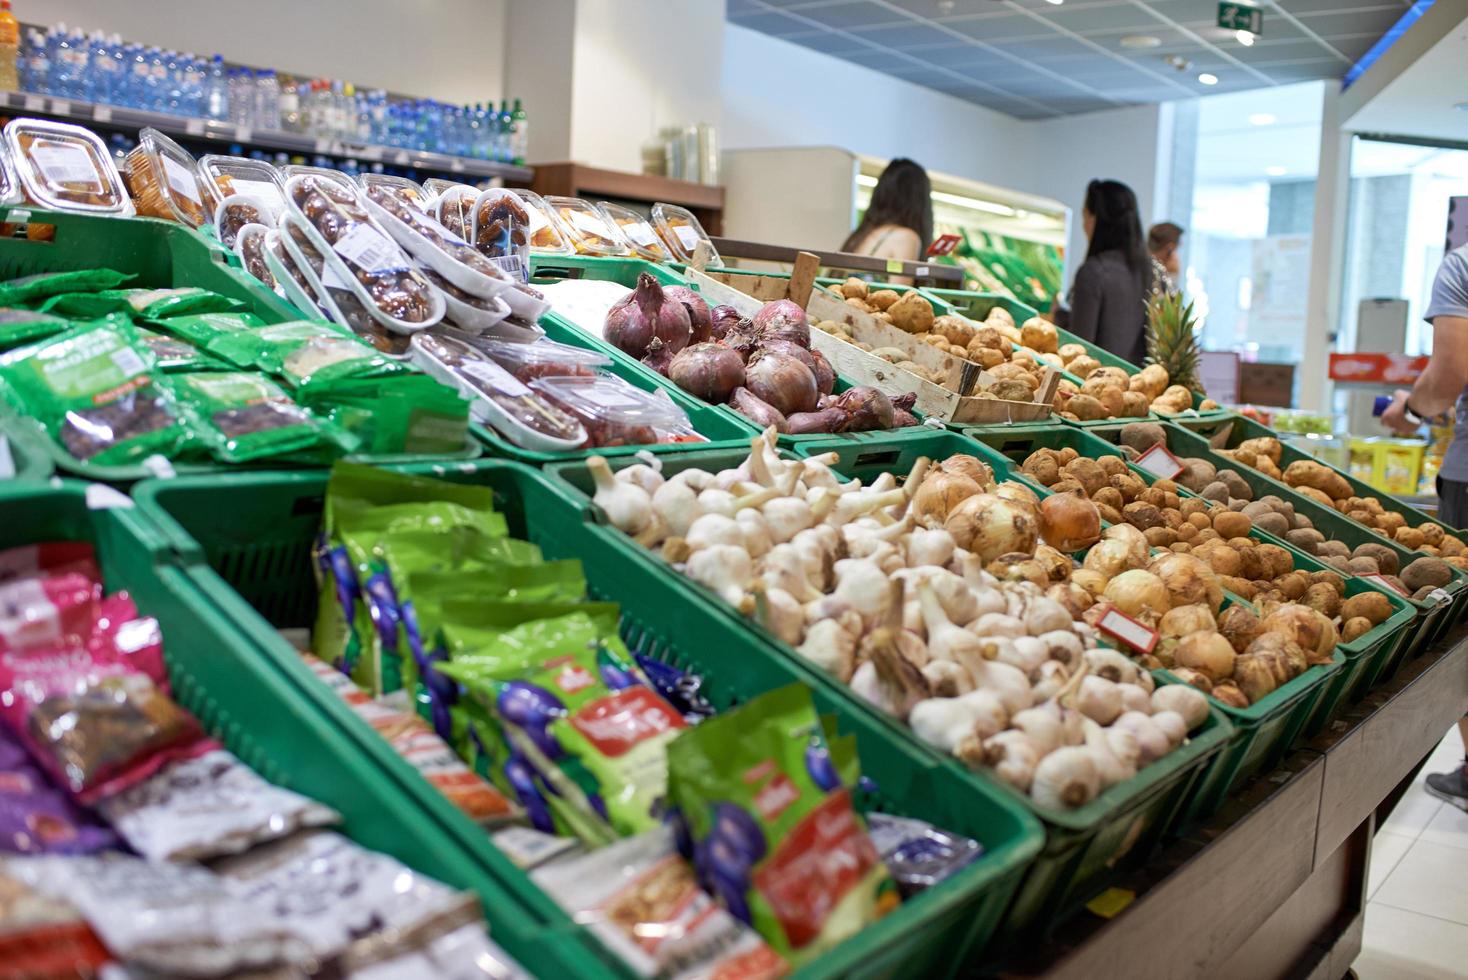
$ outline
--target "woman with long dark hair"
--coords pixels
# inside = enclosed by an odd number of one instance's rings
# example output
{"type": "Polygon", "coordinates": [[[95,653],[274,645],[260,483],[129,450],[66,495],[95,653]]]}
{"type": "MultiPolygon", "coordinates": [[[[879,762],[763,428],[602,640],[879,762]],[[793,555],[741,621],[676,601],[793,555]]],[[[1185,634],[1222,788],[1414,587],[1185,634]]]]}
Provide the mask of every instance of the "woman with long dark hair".
{"type": "Polygon", "coordinates": [[[933,238],[933,215],[930,180],[924,168],[910,159],[899,158],[888,164],[873,191],[871,201],[860,223],[844,242],[840,251],[908,262],[920,260],[933,238]]]}
{"type": "Polygon", "coordinates": [[[1146,351],[1146,302],[1152,287],[1151,261],[1144,238],[1135,193],[1126,185],[1114,180],[1094,180],[1088,185],[1082,215],[1089,241],[1086,262],[1078,269],[1071,292],[1068,330],[1134,364],[1142,365],[1146,351]]]}

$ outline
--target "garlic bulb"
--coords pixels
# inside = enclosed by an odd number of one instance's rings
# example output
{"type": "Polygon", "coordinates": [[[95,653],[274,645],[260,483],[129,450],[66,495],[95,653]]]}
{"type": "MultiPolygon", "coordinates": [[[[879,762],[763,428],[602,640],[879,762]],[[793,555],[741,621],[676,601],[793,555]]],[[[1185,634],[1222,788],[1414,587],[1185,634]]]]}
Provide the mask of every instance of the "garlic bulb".
{"type": "Polygon", "coordinates": [[[682,537],[686,534],[693,521],[700,515],[697,492],[685,481],[675,479],[664,482],[651,496],[651,505],[653,512],[662,516],[670,535],[682,537]]]}
{"type": "Polygon", "coordinates": [[[742,534],[744,547],[752,557],[757,559],[769,552],[773,545],[770,529],[765,519],[756,509],[739,510],[735,518],[742,534]]]}
{"type": "Polygon", "coordinates": [[[1185,684],[1171,684],[1156,688],[1151,695],[1151,710],[1154,715],[1166,711],[1174,712],[1183,718],[1189,732],[1203,724],[1207,719],[1209,711],[1206,696],[1195,688],[1185,684]]]}
{"type": "Polygon", "coordinates": [[[909,566],[917,567],[926,566],[946,567],[953,558],[956,548],[952,535],[942,528],[928,529],[919,527],[912,532],[906,541],[906,556],[909,566]]]}
{"type": "Polygon", "coordinates": [[[1092,675],[1083,679],[1076,698],[1076,708],[1089,719],[1102,725],[1108,725],[1123,713],[1123,703],[1119,686],[1111,681],[1092,675]]]}
{"type": "Polygon", "coordinates": [[[635,535],[645,529],[652,517],[651,499],[648,493],[637,485],[616,480],[605,458],[598,456],[590,456],[586,462],[596,486],[593,502],[605,512],[610,522],[621,531],[630,535],[635,535]]]}
{"type": "Polygon", "coordinates": [[[915,734],[924,741],[947,753],[951,753],[963,739],[972,735],[982,740],[1003,730],[1007,726],[1008,714],[1003,705],[993,693],[985,690],[975,690],[958,697],[925,699],[914,705],[909,715],[909,722],[915,734]]]}
{"type": "Polygon", "coordinates": [[[696,519],[690,527],[685,539],[691,550],[696,551],[718,545],[734,546],[741,549],[745,548],[744,533],[737,521],[732,517],[714,513],[708,513],[696,519]]]}
{"type": "Polygon", "coordinates": [[[1082,722],[1085,733],[1085,746],[1091,753],[1101,785],[1103,790],[1126,780],[1137,774],[1135,764],[1129,765],[1115,753],[1104,729],[1094,721],[1088,718],[1082,722]]]}
{"type": "Polygon", "coordinates": [[[1187,723],[1181,715],[1172,711],[1162,711],[1151,715],[1152,721],[1168,738],[1172,748],[1176,748],[1186,739],[1188,731],[1187,723]]]}
{"type": "Polygon", "coordinates": [[[686,571],[690,578],[712,589],[731,605],[738,606],[748,588],[753,576],[752,562],[748,553],[740,546],[719,544],[696,551],[689,558],[686,564],[686,571]]]}
{"type": "Polygon", "coordinates": [[[1034,771],[1030,793],[1037,806],[1055,809],[1069,809],[1082,806],[1095,798],[1101,791],[1101,780],[1093,754],[1088,748],[1077,746],[1066,746],[1056,749],[1043,757],[1034,771]]]}
{"type": "Polygon", "coordinates": [[[659,470],[650,465],[638,463],[621,469],[615,475],[616,479],[625,483],[630,483],[637,486],[650,495],[654,494],[665,482],[659,470]]]}
{"type": "MultiPolygon", "coordinates": [[[[991,767],[999,778],[1021,792],[1027,793],[1030,789],[1035,769],[1042,758],[1042,753],[1031,738],[1023,732],[1010,729],[998,733],[982,741],[983,764],[991,767]]],[[[960,746],[960,757],[964,758],[963,746],[960,746]]]]}
{"type": "Polygon", "coordinates": [[[805,633],[803,610],[800,604],[790,594],[779,589],[767,589],[761,581],[756,580],[751,587],[755,605],[754,618],[773,635],[782,641],[793,646],[800,643],[805,633]]]}
{"type": "Polygon", "coordinates": [[[1139,760],[1142,765],[1146,765],[1163,757],[1174,747],[1166,732],[1156,724],[1151,716],[1137,712],[1125,712],[1112,723],[1119,730],[1129,731],[1136,738],[1140,753],[1139,760]]]}
{"type": "Polygon", "coordinates": [[[974,684],[973,678],[965,668],[952,660],[930,659],[926,664],[922,665],[921,670],[935,697],[942,698],[954,698],[973,690],[974,684]]]}
{"type": "Polygon", "coordinates": [[[796,649],[804,658],[843,682],[849,682],[856,668],[856,650],[861,619],[854,613],[849,613],[844,617],[819,620],[807,629],[804,640],[796,649]]]}
{"type": "Polygon", "coordinates": [[[1069,612],[1059,603],[1045,596],[1036,596],[1027,603],[1024,616],[1025,627],[1031,635],[1037,636],[1054,631],[1068,631],[1073,620],[1069,612]]]}

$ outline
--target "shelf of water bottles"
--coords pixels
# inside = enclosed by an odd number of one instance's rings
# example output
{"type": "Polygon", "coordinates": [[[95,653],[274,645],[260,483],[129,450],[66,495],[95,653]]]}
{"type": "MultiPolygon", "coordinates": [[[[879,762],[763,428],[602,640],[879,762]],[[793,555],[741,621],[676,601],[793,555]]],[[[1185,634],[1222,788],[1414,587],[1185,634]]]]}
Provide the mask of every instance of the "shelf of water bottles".
{"type": "Polygon", "coordinates": [[[89,34],[59,24],[47,29],[25,27],[18,61],[19,93],[3,93],[5,107],[88,122],[130,127],[150,126],[169,133],[295,153],[323,154],[444,172],[528,182],[533,173],[523,165],[529,123],[517,98],[512,106],[453,106],[431,100],[396,97],[380,90],[358,92],[350,83],[279,75],[273,70],[228,64],[217,54],[211,60],[123,41],[117,35],[89,34]]]}

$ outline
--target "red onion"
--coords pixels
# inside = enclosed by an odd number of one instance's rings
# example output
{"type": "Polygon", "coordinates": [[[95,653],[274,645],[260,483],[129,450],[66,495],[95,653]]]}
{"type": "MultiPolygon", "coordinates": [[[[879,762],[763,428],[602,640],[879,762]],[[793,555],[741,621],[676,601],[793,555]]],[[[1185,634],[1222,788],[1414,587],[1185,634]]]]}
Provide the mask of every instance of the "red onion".
{"type": "Polygon", "coordinates": [[[642,359],[642,363],[651,368],[661,375],[668,376],[671,363],[674,357],[672,350],[658,338],[654,337],[648,345],[646,355],[642,359]]]}
{"type": "Polygon", "coordinates": [[[729,330],[721,341],[726,346],[738,354],[746,363],[759,348],[759,343],[757,335],[751,332],[744,332],[739,328],[745,326],[752,326],[750,320],[746,319],[741,321],[729,330]]]}
{"type": "Polygon", "coordinates": [[[905,409],[894,409],[894,419],[893,428],[897,428],[917,426],[921,424],[914,414],[905,409]]]}
{"type": "Polygon", "coordinates": [[[673,357],[667,373],[668,377],[683,390],[711,403],[726,402],[733,390],[743,385],[745,372],[744,362],[736,353],[717,343],[698,343],[686,348],[673,357]]]}
{"type": "MultiPolygon", "coordinates": [[[[727,305],[721,305],[711,308],[711,331],[714,339],[722,339],[733,327],[744,319],[737,309],[727,305]]],[[[752,323],[744,332],[753,333],[752,323]]]]}
{"type": "Polygon", "coordinates": [[[641,273],[637,286],[630,295],[617,303],[609,310],[604,327],[604,337],[610,343],[634,357],[641,358],[647,353],[649,343],[656,337],[668,347],[670,355],[682,350],[689,342],[691,327],[688,312],[681,303],[667,298],[664,291],[649,273],[641,273]]]}
{"type": "Polygon", "coordinates": [[[877,389],[867,386],[857,386],[849,389],[836,396],[833,405],[846,413],[847,417],[841,431],[861,431],[884,430],[893,428],[895,411],[892,402],[887,395],[877,389]]]}
{"type": "Polygon", "coordinates": [[[755,395],[787,416],[797,412],[808,412],[815,409],[818,396],[814,375],[801,361],[788,355],[761,350],[751,357],[747,365],[745,386],[755,395]]]}
{"type": "Polygon", "coordinates": [[[787,422],[789,434],[833,433],[838,431],[847,418],[846,412],[838,408],[826,408],[815,412],[797,413],[788,417],[787,422]]]}
{"type": "Polygon", "coordinates": [[[739,387],[732,392],[729,403],[734,409],[747,417],[764,429],[774,425],[779,432],[787,432],[787,421],[784,415],[775,408],[753,394],[747,388],[739,387]]]}
{"type": "Polygon", "coordinates": [[[753,322],[761,338],[777,338],[787,340],[806,348],[810,347],[810,330],[805,311],[792,300],[785,299],[767,303],[754,315],[753,322]]]}
{"type": "Polygon", "coordinates": [[[816,365],[811,352],[790,341],[777,338],[763,338],[757,341],[758,350],[782,354],[794,357],[802,362],[814,374],[816,370],[816,365]]]}
{"type": "Polygon", "coordinates": [[[915,391],[908,391],[891,397],[891,401],[894,409],[900,409],[910,411],[915,405],[917,394],[915,391]]]}
{"type": "Polygon", "coordinates": [[[664,288],[663,292],[665,297],[682,305],[689,316],[691,331],[690,343],[696,344],[709,340],[712,335],[712,315],[708,305],[701,295],[686,286],[676,285],[664,288]]]}
{"type": "Polygon", "coordinates": [[[829,362],[820,351],[812,350],[810,354],[813,364],[813,372],[816,379],[818,391],[823,395],[829,395],[833,390],[836,379],[835,373],[829,362]]]}

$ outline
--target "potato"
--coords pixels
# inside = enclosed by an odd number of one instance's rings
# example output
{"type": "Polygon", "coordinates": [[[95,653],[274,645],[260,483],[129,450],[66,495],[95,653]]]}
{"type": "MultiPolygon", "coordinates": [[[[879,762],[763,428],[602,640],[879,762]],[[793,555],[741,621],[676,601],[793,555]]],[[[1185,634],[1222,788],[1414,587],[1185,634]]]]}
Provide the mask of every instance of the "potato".
{"type": "Polygon", "coordinates": [[[1447,585],[1452,579],[1451,567],[1446,562],[1439,558],[1424,557],[1413,560],[1401,573],[1401,579],[1408,590],[1414,592],[1423,588],[1438,588],[1447,585]]]}
{"type": "Polygon", "coordinates": [[[1341,608],[1340,614],[1344,621],[1360,616],[1365,618],[1374,626],[1383,622],[1392,615],[1392,605],[1385,594],[1372,590],[1363,592],[1346,599],[1341,608]]]}
{"type": "Polygon", "coordinates": [[[882,289],[868,293],[866,300],[868,304],[880,311],[886,311],[898,301],[900,297],[896,291],[889,289],[882,289]]]}
{"type": "Polygon", "coordinates": [[[1088,496],[1109,485],[1111,478],[1096,460],[1085,457],[1077,457],[1066,462],[1061,469],[1061,475],[1075,480],[1082,484],[1088,496]]]}
{"type": "Polygon", "coordinates": [[[921,294],[915,291],[911,291],[904,294],[895,302],[884,308],[890,315],[895,326],[910,334],[925,333],[935,328],[935,318],[932,306],[921,294]]]}
{"type": "Polygon", "coordinates": [[[1217,479],[1222,482],[1228,487],[1231,496],[1253,502],[1254,492],[1248,483],[1240,474],[1233,470],[1224,470],[1217,473],[1217,479]]]}
{"type": "Polygon", "coordinates": [[[1101,402],[1091,395],[1080,393],[1073,396],[1066,404],[1066,408],[1080,421],[1091,421],[1102,420],[1108,417],[1105,409],[1101,402]]]}
{"type": "Polygon", "coordinates": [[[1064,366],[1067,371],[1083,380],[1089,377],[1095,370],[1101,366],[1099,361],[1088,355],[1083,354],[1065,363],[1064,366]]]}
{"type": "Polygon", "coordinates": [[[1160,424],[1149,422],[1133,422],[1123,426],[1120,433],[1119,439],[1120,445],[1129,446],[1141,453],[1159,443],[1165,443],[1165,431],[1160,424]]]}
{"type": "Polygon", "coordinates": [[[1403,526],[1395,530],[1393,537],[1400,544],[1410,550],[1416,550],[1420,548],[1426,543],[1423,531],[1417,528],[1403,526]]]}
{"type": "MultiPolygon", "coordinates": [[[[1145,367],[1127,381],[1129,390],[1142,394],[1150,401],[1163,395],[1168,389],[1170,379],[1165,368],[1158,364],[1152,364],[1145,367]]],[[[1189,392],[1187,405],[1191,406],[1191,396],[1189,392]]],[[[1187,392],[1185,387],[1182,391],[1187,392]]]]}
{"type": "Polygon", "coordinates": [[[848,299],[854,298],[865,300],[868,295],[868,284],[865,280],[850,276],[840,287],[841,296],[848,299]]]}
{"type": "Polygon", "coordinates": [[[1351,491],[1349,482],[1339,473],[1324,464],[1311,460],[1298,460],[1288,465],[1284,472],[1284,480],[1292,487],[1308,486],[1321,491],[1335,499],[1350,497],[1351,491]]]}
{"type": "Polygon", "coordinates": [[[1338,595],[1345,596],[1345,579],[1337,573],[1329,570],[1320,570],[1310,573],[1310,580],[1311,584],[1323,583],[1328,584],[1337,591],[1338,595]]]}
{"type": "Polygon", "coordinates": [[[1350,548],[1342,542],[1335,540],[1327,539],[1320,544],[1317,551],[1317,555],[1323,557],[1331,556],[1347,559],[1351,556],[1350,548]]]}
{"type": "Polygon", "coordinates": [[[1369,557],[1375,559],[1378,568],[1382,574],[1395,575],[1399,570],[1399,561],[1396,553],[1390,548],[1385,545],[1372,542],[1366,542],[1356,547],[1351,557],[1369,557]]]}
{"type": "Polygon", "coordinates": [[[1243,514],[1231,512],[1223,512],[1213,517],[1212,526],[1223,536],[1229,538],[1241,537],[1246,538],[1252,526],[1250,519],[1243,514]]]}
{"type": "Polygon", "coordinates": [[[1273,535],[1282,537],[1289,532],[1289,521],[1282,515],[1271,512],[1254,518],[1254,523],[1256,527],[1273,535]]]}
{"type": "Polygon", "coordinates": [[[1176,527],[1175,531],[1178,539],[1185,542],[1191,542],[1195,540],[1199,532],[1199,527],[1188,520],[1184,520],[1176,527]]]}
{"type": "Polygon", "coordinates": [[[990,386],[988,390],[996,398],[1010,401],[1029,402],[1034,400],[1034,389],[1022,381],[1011,379],[1001,379],[990,386]]]}
{"type": "Polygon", "coordinates": [[[1347,570],[1355,575],[1372,574],[1383,574],[1376,558],[1369,556],[1351,557],[1347,562],[1347,570]]]}
{"type": "Polygon", "coordinates": [[[1206,530],[1212,528],[1213,515],[1206,512],[1195,512],[1186,518],[1187,522],[1191,524],[1199,530],[1206,530]]]}
{"type": "MultiPolygon", "coordinates": [[[[1243,562],[1239,552],[1222,540],[1209,540],[1195,547],[1193,553],[1199,558],[1207,562],[1216,574],[1227,576],[1237,576],[1241,574],[1243,562]]],[[[1208,532],[1200,532],[1200,538],[1208,532]]]]}
{"type": "Polygon", "coordinates": [[[1269,543],[1262,543],[1257,546],[1267,565],[1269,577],[1276,578],[1288,574],[1294,569],[1294,562],[1291,553],[1284,547],[1269,543]]]}
{"type": "Polygon", "coordinates": [[[1422,533],[1424,544],[1431,545],[1435,547],[1440,545],[1446,535],[1444,529],[1439,525],[1431,523],[1425,523],[1416,528],[1422,533]]]}
{"type": "Polygon", "coordinates": [[[1234,576],[1220,576],[1220,582],[1224,589],[1246,599],[1252,599],[1258,590],[1251,581],[1234,576]]]}
{"type": "Polygon", "coordinates": [[[1365,617],[1357,616],[1344,621],[1340,633],[1341,642],[1350,642],[1369,632],[1375,625],[1365,617]]]}
{"type": "Polygon", "coordinates": [[[1193,492],[1200,493],[1206,487],[1217,479],[1215,466],[1206,460],[1194,458],[1186,458],[1182,460],[1184,467],[1174,478],[1180,485],[1193,492]]]}
{"type": "Polygon", "coordinates": [[[1058,349],[1058,331],[1053,324],[1037,316],[1029,318],[1022,326],[1020,332],[1021,337],[1020,342],[1023,346],[1031,348],[1042,353],[1055,353],[1058,349]]]}
{"type": "Polygon", "coordinates": [[[1334,509],[1335,503],[1328,495],[1321,491],[1311,487],[1295,487],[1296,491],[1301,495],[1329,508],[1334,509]]]}
{"type": "Polygon", "coordinates": [[[1262,437],[1243,440],[1237,448],[1251,452],[1258,456],[1265,456],[1277,464],[1281,460],[1282,446],[1278,439],[1273,437],[1262,437]]]}
{"type": "Polygon", "coordinates": [[[1310,529],[1292,529],[1285,534],[1285,540],[1291,545],[1310,555],[1318,554],[1317,548],[1325,540],[1318,530],[1310,529]]]}
{"type": "Polygon", "coordinates": [[[1154,548],[1168,548],[1178,540],[1177,532],[1170,527],[1162,526],[1154,526],[1144,529],[1143,533],[1149,545],[1154,548]]]}
{"type": "Polygon", "coordinates": [[[1194,514],[1206,514],[1209,509],[1208,502],[1197,498],[1192,497],[1181,500],[1179,509],[1185,517],[1189,517],[1194,514]]]}
{"type": "Polygon", "coordinates": [[[1305,573],[1298,571],[1291,571],[1277,579],[1275,583],[1279,591],[1284,597],[1293,601],[1299,600],[1307,594],[1310,587],[1308,577],[1305,573]]]}
{"type": "Polygon", "coordinates": [[[1097,457],[1097,461],[1107,473],[1109,477],[1130,472],[1125,460],[1119,456],[1113,455],[1106,455],[1097,457]]]}
{"type": "Polygon", "coordinates": [[[1341,597],[1331,585],[1324,583],[1317,583],[1309,586],[1303,597],[1304,604],[1333,619],[1339,614],[1342,601],[1341,597]]]}
{"type": "Polygon", "coordinates": [[[1231,498],[1226,485],[1221,481],[1214,481],[1205,486],[1201,491],[1201,495],[1203,499],[1223,503],[1229,502],[1231,498]]]}
{"type": "Polygon", "coordinates": [[[1098,504],[1105,504],[1119,510],[1127,503],[1121,491],[1114,486],[1108,485],[1101,488],[1091,495],[1094,502],[1098,504]]]}
{"type": "Polygon", "coordinates": [[[1124,506],[1122,512],[1124,519],[1138,529],[1144,530],[1161,526],[1165,526],[1165,521],[1159,508],[1149,502],[1137,501],[1124,506]]]}
{"type": "Polygon", "coordinates": [[[1106,505],[1097,504],[1097,508],[1103,520],[1110,524],[1122,524],[1126,523],[1121,511],[1106,505]]]}

